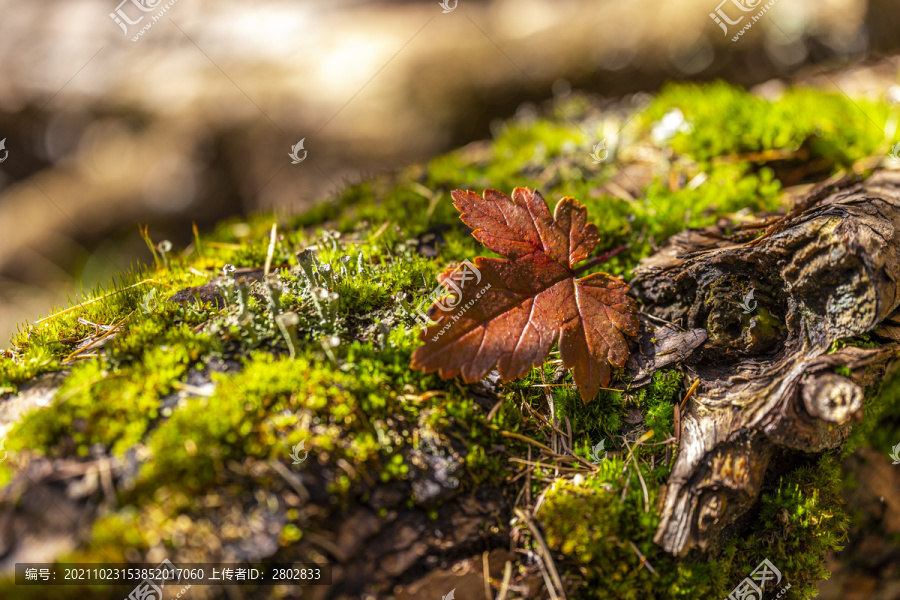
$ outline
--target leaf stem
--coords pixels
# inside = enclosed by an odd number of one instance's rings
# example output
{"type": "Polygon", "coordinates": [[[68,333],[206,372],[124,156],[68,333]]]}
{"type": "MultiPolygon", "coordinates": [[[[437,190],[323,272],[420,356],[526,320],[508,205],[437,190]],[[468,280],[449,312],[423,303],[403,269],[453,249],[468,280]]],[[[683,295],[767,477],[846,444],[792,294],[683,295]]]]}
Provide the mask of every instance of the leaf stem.
{"type": "Polygon", "coordinates": [[[620,253],[628,248],[627,244],[618,247],[603,254],[593,258],[574,271],[574,275],[578,276],[591,268],[620,253]]]}

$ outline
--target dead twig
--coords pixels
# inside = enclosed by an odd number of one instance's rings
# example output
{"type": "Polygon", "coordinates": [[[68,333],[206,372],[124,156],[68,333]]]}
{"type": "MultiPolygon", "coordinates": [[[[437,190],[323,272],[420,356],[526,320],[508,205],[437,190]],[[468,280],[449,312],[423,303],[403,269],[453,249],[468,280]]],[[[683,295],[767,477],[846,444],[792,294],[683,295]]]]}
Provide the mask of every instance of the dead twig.
{"type": "Polygon", "coordinates": [[[658,577],[658,573],[656,571],[650,563],[646,558],[640,551],[636,545],[631,540],[627,540],[631,547],[640,559],[640,567],[645,567],[654,575],[658,577]]]}
{"type": "MultiPolygon", "coordinates": [[[[72,352],[64,359],[60,362],[65,363],[71,361],[78,355],[83,352],[96,346],[102,340],[116,332],[121,325],[129,318],[133,315],[135,311],[133,311],[108,329],[101,335],[92,340],[84,346],[72,352]]],[[[87,358],[86,354],[83,358],[87,358]]]]}
{"type": "Polygon", "coordinates": [[[680,327],[674,323],[653,315],[647,314],[649,313],[640,312],[639,315],[653,321],[659,322],[674,327],[679,330],[684,331],[683,327],[680,327]]]}
{"type": "Polygon", "coordinates": [[[688,400],[693,394],[699,385],[700,380],[698,377],[694,382],[689,389],[687,393],[682,401],[680,405],[681,410],[683,411],[688,400]]]}

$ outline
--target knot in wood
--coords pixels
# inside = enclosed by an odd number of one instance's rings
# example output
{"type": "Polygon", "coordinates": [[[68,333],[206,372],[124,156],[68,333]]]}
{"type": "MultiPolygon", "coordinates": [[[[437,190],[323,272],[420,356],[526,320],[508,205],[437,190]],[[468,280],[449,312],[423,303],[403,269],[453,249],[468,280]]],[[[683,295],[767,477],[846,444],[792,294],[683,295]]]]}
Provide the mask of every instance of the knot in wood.
{"type": "Polygon", "coordinates": [[[818,376],[807,379],[803,385],[801,393],[804,405],[810,416],[841,425],[851,422],[855,424],[861,422],[863,414],[863,390],[856,384],[847,378],[834,373],[825,373],[818,376]]]}

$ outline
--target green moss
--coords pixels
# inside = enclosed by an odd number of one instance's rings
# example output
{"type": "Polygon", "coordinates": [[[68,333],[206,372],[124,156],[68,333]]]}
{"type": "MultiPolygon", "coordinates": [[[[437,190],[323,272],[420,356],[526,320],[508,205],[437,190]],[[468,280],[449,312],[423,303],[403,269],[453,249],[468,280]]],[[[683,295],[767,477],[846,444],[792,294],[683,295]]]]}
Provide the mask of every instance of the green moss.
{"type": "MultiPolygon", "coordinates": [[[[834,456],[827,455],[811,466],[799,468],[762,493],[759,515],[747,536],[733,537],[719,555],[677,561],[652,542],[659,518],[654,511],[645,513],[641,488],[632,480],[622,501],[621,490],[625,484],[621,460],[607,460],[598,474],[583,480],[559,480],[551,487],[537,516],[545,530],[547,543],[566,557],[573,579],[582,583],[577,597],[637,599],[652,597],[678,598],[725,597],[766,558],[783,573],[783,585],[792,584],[785,598],[808,598],[814,593],[815,583],[828,575],[824,567],[825,554],[838,547],[846,532],[847,518],[842,509],[839,491],[839,465],[834,456]],[[634,543],[657,573],[653,574],[642,566],[630,543],[634,543]]],[[[659,491],[653,472],[645,464],[640,467],[649,486],[650,505],[654,507],[659,491]]]]}
{"type": "Polygon", "coordinates": [[[857,160],[873,154],[884,141],[883,125],[889,114],[889,108],[883,103],[851,98],[839,93],[826,93],[809,89],[789,89],[773,103],[722,82],[709,84],[682,84],[666,86],[643,116],[647,125],[662,118],[665,113],[675,108],[681,110],[691,127],[690,132],[677,133],[671,140],[673,151],[693,157],[696,161],[709,161],[716,157],[778,149],[796,150],[811,137],[809,159],[823,158],[838,166],[847,167],[857,160]]]}
{"type": "Polygon", "coordinates": [[[856,336],[845,338],[841,338],[834,340],[828,351],[829,354],[837,352],[843,348],[850,346],[864,348],[873,348],[880,347],[882,344],[872,338],[871,334],[867,333],[864,333],[856,336]]]}
{"type": "Polygon", "coordinates": [[[880,385],[866,390],[865,407],[865,414],[862,424],[854,428],[844,447],[844,455],[847,456],[860,446],[869,446],[890,456],[894,447],[900,440],[900,370],[895,370],[880,385]]]}
{"type": "Polygon", "coordinates": [[[647,441],[651,443],[664,441],[674,435],[674,410],[675,404],[681,401],[683,373],[672,370],[662,370],[654,373],[650,384],[636,392],[635,399],[644,416],[646,427],[654,431],[655,435],[647,441]]]}
{"type": "Polygon", "coordinates": [[[59,391],[50,411],[42,409],[26,416],[10,435],[11,440],[28,440],[28,447],[53,456],[64,456],[73,452],[86,457],[96,443],[118,455],[140,440],[153,420],[157,418],[161,397],[172,392],[175,384],[183,378],[190,363],[208,351],[214,344],[210,337],[195,335],[186,323],[163,331],[160,320],[146,319],[115,342],[105,360],[82,363],[75,366],[59,391]]]}

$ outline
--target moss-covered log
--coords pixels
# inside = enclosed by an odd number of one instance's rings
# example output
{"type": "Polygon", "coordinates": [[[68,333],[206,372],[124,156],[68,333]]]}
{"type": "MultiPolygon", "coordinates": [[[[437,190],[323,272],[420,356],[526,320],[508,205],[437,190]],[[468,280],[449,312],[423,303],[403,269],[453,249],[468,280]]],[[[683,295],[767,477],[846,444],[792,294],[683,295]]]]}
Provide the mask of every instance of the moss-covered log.
{"type": "MultiPolygon", "coordinates": [[[[888,120],[890,104],[803,89],[770,101],[722,84],[671,86],[654,99],[630,98],[614,105],[575,93],[536,117],[529,112],[497,129],[495,139],[476,143],[421,165],[347,186],[336,198],[289,220],[264,216],[220,225],[180,251],[21,328],[0,362],[0,585],[0,597],[46,598],[47,589],[14,585],[9,565],[27,558],[40,561],[312,561],[333,565],[334,584],[303,590],[304,597],[440,598],[455,588],[460,599],[506,592],[506,598],[723,598],[765,557],[792,585],[782,599],[809,598],[829,572],[824,558],[842,545],[848,525],[838,451],[796,452],[791,445],[824,450],[846,434],[846,426],[816,427],[824,418],[853,419],[859,397],[841,377],[861,387],[879,378],[885,341],[872,333],[831,344],[829,304],[793,313],[777,272],[732,274],[738,286],[704,278],[696,288],[652,289],[647,273],[634,282],[646,304],[644,334],[626,369],[613,369],[611,383],[585,405],[557,353],[513,382],[444,380],[408,368],[419,344],[416,311],[448,264],[485,254],[461,224],[448,196],[455,189],[538,187],[552,205],[565,195],[578,198],[597,227],[604,249],[627,247],[601,267],[622,277],[666,240],[704,240],[710,255],[761,255],[785,228],[750,243],[758,232],[746,229],[730,248],[719,247],[727,230],[787,211],[797,191],[786,187],[851,170],[867,174],[890,147],[871,122],[888,120]],[[677,438],[714,396],[717,410],[731,410],[724,390],[701,384],[682,424],[678,406],[696,378],[733,376],[721,354],[738,363],[773,362],[806,318],[809,342],[794,345],[816,377],[797,381],[789,416],[806,437],[791,439],[773,429],[755,437],[747,452],[773,453],[754,504],[719,546],[675,556],[652,541],[661,524],[659,506],[692,433],[677,438]],[[845,415],[819,400],[828,389],[846,392],[845,415]],[[739,305],[752,283],[758,307],[745,316],[739,305]],[[606,136],[609,159],[597,165],[589,153],[606,136]],[[681,113],[684,121],[676,133],[659,126],[681,113]],[[290,456],[300,443],[309,454],[299,465],[290,456]],[[683,318],[683,331],[662,322],[683,318]],[[722,222],[718,236],[701,229],[722,222]]],[[[871,444],[882,456],[899,434],[896,379],[880,394],[876,384],[864,390],[867,417],[851,436],[851,446],[871,444]]],[[[195,587],[190,598],[298,597],[295,589],[195,587]]],[[[51,590],[58,600],[126,597],[130,589],[62,587],[51,590]]],[[[851,255],[833,258],[872,278],[870,255],[856,268],[851,255]]],[[[853,217],[875,204],[830,202],[853,217]]],[[[875,297],[873,323],[890,302],[875,297]]],[[[821,239],[831,241],[844,225],[839,223],[821,239]]],[[[864,284],[847,292],[866,296],[864,284]]]]}

